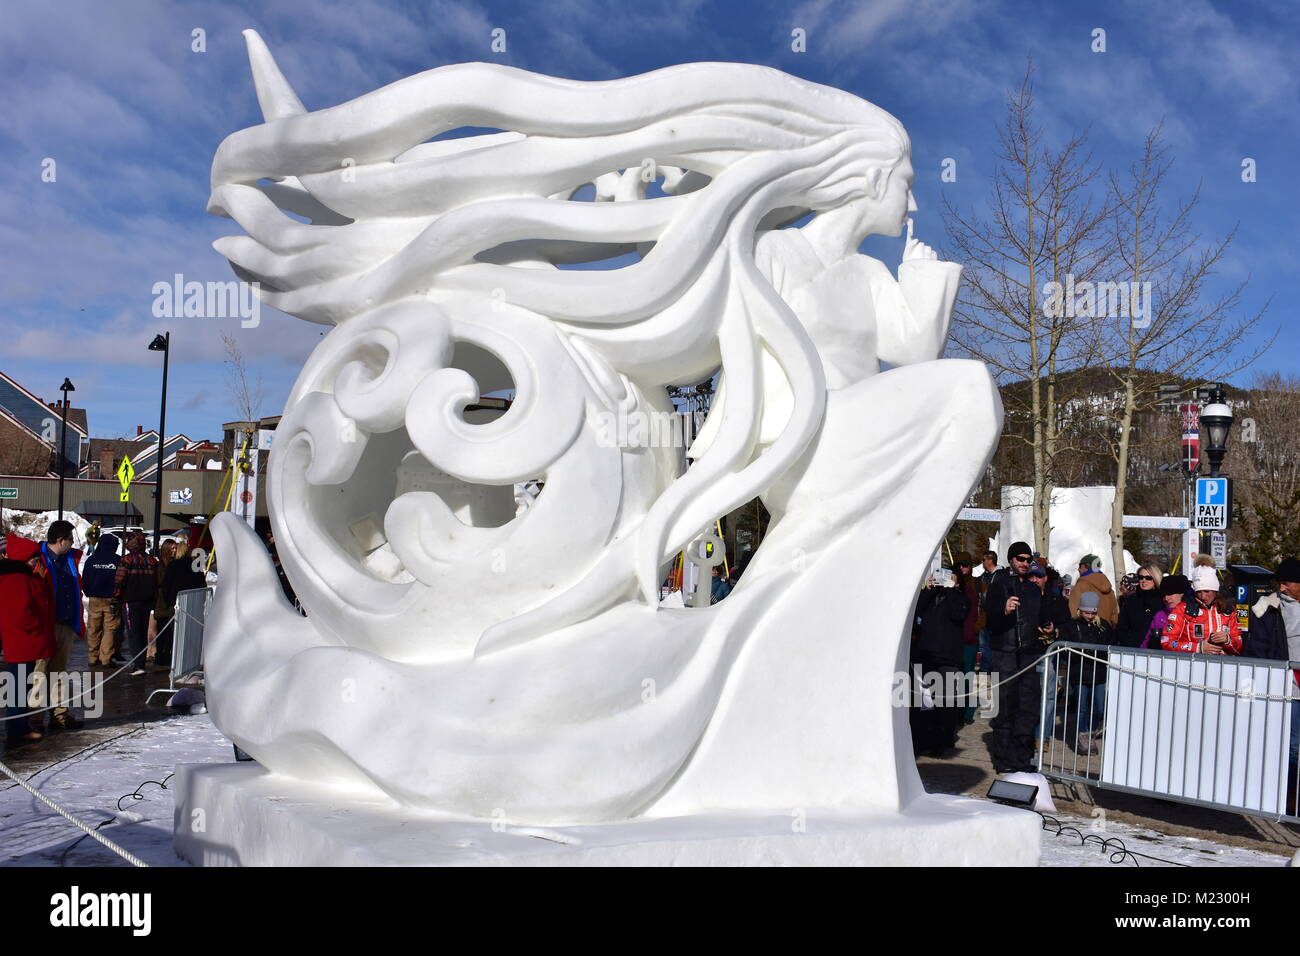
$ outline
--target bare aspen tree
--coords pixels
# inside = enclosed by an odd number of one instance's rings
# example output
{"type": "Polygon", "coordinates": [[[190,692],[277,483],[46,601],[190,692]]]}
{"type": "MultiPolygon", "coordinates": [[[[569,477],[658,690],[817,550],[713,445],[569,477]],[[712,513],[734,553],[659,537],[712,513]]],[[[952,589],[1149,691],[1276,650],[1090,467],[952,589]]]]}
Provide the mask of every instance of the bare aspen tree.
{"type": "Polygon", "coordinates": [[[1105,267],[1111,252],[1106,203],[1097,201],[1093,184],[1099,172],[1085,151],[1085,135],[1076,135],[1056,148],[1044,145],[1042,131],[1035,123],[1031,65],[1018,89],[1007,97],[1007,115],[999,134],[998,158],[986,211],[964,214],[945,201],[944,218],[951,245],[949,258],[965,266],[952,337],[958,350],[985,362],[1003,387],[1023,382],[1025,387],[1002,388],[1007,424],[1002,439],[1026,443],[1032,458],[1034,545],[1050,555],[1050,504],[1057,481],[1058,460],[1071,442],[1061,412],[1077,398],[1062,373],[1085,365],[1097,357],[1091,318],[1076,316],[1060,291],[1094,279],[1105,267]]]}
{"type": "Polygon", "coordinates": [[[1295,519],[1300,510],[1300,376],[1271,373],[1255,375],[1251,391],[1234,403],[1235,426],[1229,440],[1229,458],[1234,481],[1238,523],[1236,530],[1242,552],[1249,561],[1273,567],[1284,558],[1300,553],[1300,522],[1295,519]]]}
{"type": "Polygon", "coordinates": [[[228,333],[222,332],[221,337],[226,358],[223,362],[227,391],[242,421],[257,421],[261,413],[261,408],[265,401],[265,391],[261,378],[250,376],[242,350],[234,337],[228,333]]]}
{"type": "Polygon", "coordinates": [[[1109,176],[1110,223],[1115,251],[1115,275],[1108,277],[1105,308],[1096,308],[1102,363],[1113,378],[1118,399],[1097,403],[1097,414],[1111,418],[1113,427],[1106,430],[1108,450],[1114,461],[1116,491],[1111,517],[1110,538],[1115,568],[1123,568],[1123,518],[1134,439],[1134,421],[1139,412],[1153,410],[1162,385],[1194,388],[1200,383],[1224,379],[1248,366],[1270,343],[1250,349],[1248,343],[1264,312],[1238,315],[1244,281],[1216,297],[1206,296],[1206,285],[1228,250],[1234,234],[1206,244],[1192,227],[1192,215],[1199,201],[1199,191],[1170,205],[1161,193],[1171,164],[1158,127],[1146,136],[1141,158],[1133,163],[1125,177],[1114,173],[1109,176]]]}

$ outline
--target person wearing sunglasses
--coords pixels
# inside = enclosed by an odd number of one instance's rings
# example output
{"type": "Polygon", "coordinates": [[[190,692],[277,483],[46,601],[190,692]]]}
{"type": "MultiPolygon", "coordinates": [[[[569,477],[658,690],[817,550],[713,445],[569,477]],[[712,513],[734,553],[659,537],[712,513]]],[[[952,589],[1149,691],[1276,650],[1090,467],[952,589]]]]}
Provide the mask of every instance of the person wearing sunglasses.
{"type": "Polygon", "coordinates": [[[1121,598],[1118,624],[1115,629],[1115,638],[1119,645],[1130,647],[1139,647],[1148,635],[1154,616],[1165,608],[1160,586],[1163,576],[1159,566],[1152,562],[1140,567],[1136,575],[1137,588],[1132,593],[1121,598]]]}
{"type": "Polygon", "coordinates": [[[1043,655],[1045,647],[1039,632],[1042,592],[1029,576],[1033,551],[1026,542],[1017,541],[1008,550],[1009,573],[996,576],[985,597],[986,619],[990,634],[994,680],[998,690],[998,712],[991,722],[992,736],[988,746],[996,773],[1024,771],[1036,772],[1035,730],[1040,718],[1041,688],[1039,676],[1033,667],[1043,655]]]}

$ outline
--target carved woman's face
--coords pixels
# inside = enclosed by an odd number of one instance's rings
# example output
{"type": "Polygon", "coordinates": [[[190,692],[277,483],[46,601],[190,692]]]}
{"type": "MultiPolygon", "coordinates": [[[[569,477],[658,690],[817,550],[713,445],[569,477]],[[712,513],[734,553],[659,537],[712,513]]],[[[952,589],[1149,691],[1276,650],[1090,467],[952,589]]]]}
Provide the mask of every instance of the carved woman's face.
{"type": "Polygon", "coordinates": [[[911,190],[914,180],[914,172],[910,159],[905,158],[892,172],[887,180],[884,195],[881,200],[879,213],[882,226],[879,230],[880,234],[896,236],[902,233],[908,215],[917,209],[911,190]]]}
{"type": "Polygon", "coordinates": [[[883,193],[878,198],[866,196],[853,201],[849,206],[860,216],[854,233],[860,237],[872,235],[898,236],[902,233],[907,217],[917,207],[910,191],[915,177],[910,159],[905,158],[891,170],[882,172],[885,182],[883,193]]]}

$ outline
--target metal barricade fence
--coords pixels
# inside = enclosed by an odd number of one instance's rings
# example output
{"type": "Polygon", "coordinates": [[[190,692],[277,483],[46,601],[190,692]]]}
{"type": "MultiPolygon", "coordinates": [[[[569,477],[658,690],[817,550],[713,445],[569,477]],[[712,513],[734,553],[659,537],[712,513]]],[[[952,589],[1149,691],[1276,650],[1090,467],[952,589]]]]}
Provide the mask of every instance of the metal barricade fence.
{"type": "Polygon", "coordinates": [[[203,670],[203,638],[206,619],[211,600],[213,589],[208,587],[182,591],[178,593],[171,624],[173,631],[172,658],[168,686],[151,691],[146,699],[151,700],[155,695],[177,692],[179,683],[203,670]]]}
{"type": "Polygon", "coordinates": [[[174,619],[175,629],[172,665],[172,678],[175,682],[203,669],[203,639],[205,623],[213,592],[212,588],[207,587],[178,592],[174,619]]]}
{"type": "Polygon", "coordinates": [[[1300,692],[1292,672],[1300,663],[1059,642],[1050,647],[1044,665],[1038,766],[1045,777],[1286,821],[1300,822],[1300,765],[1288,762],[1292,727],[1300,707],[1300,692]]]}

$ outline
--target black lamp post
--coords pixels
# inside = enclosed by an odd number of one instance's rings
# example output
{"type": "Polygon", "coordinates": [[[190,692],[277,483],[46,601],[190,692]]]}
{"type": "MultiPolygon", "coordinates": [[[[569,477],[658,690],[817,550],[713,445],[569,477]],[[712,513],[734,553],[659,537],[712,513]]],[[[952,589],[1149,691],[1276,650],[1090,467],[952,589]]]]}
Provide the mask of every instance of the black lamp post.
{"type": "Polygon", "coordinates": [[[68,393],[76,390],[69,378],[66,377],[59,390],[63,393],[59,462],[58,518],[63,521],[64,513],[64,484],[66,469],[66,429],[68,406],[68,393]]]}
{"type": "Polygon", "coordinates": [[[1210,402],[1201,413],[1200,420],[1206,427],[1207,435],[1207,447],[1206,451],[1210,464],[1210,477],[1221,477],[1221,466],[1226,453],[1227,438],[1234,419],[1230,407],[1226,405],[1224,389],[1216,384],[1210,391],[1210,402]]]}
{"type": "Polygon", "coordinates": [[[156,471],[153,544],[154,555],[158,555],[159,551],[163,482],[164,447],[165,439],[165,419],[170,339],[170,331],[162,334],[157,334],[148,347],[149,351],[163,351],[164,358],[156,471]]]}

